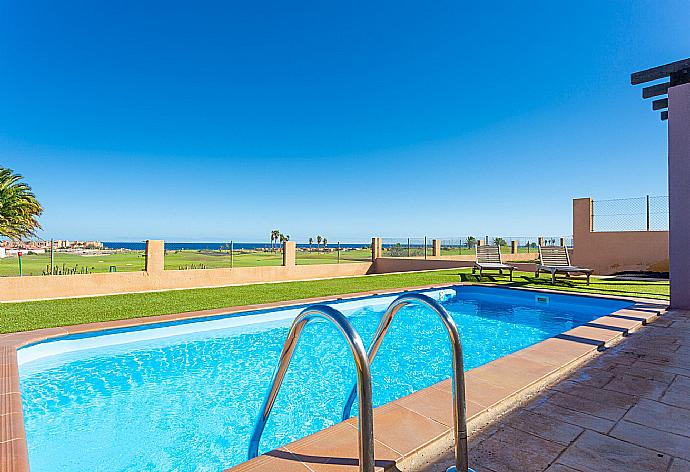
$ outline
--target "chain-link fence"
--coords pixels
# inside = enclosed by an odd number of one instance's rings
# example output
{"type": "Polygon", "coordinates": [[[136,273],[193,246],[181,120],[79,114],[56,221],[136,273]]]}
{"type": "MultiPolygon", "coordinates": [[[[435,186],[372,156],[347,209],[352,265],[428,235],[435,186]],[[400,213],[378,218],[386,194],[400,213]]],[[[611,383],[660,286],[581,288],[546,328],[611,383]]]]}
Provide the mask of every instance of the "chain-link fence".
{"type": "Polygon", "coordinates": [[[440,240],[440,256],[456,256],[475,255],[477,244],[498,245],[503,253],[511,253],[513,249],[513,242],[516,242],[516,253],[538,253],[538,246],[540,242],[544,245],[564,245],[571,248],[573,244],[573,236],[493,236],[486,235],[482,236],[431,237],[390,238],[382,238],[382,245],[383,257],[429,257],[433,255],[433,240],[440,240]]]}
{"type": "Polygon", "coordinates": [[[620,199],[598,200],[593,201],[592,208],[592,229],[596,232],[631,231],[668,231],[668,196],[645,196],[640,197],[620,199]]]}

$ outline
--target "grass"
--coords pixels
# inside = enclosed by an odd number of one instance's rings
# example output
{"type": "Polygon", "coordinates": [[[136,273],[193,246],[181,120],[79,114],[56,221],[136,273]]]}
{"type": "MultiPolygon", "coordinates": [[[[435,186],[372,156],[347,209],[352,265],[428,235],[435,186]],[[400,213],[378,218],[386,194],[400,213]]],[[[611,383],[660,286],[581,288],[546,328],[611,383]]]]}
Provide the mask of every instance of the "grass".
{"type": "MultiPolygon", "coordinates": [[[[11,332],[92,322],[115,320],[192,311],[351,293],[370,290],[392,289],[431,284],[450,283],[462,281],[477,282],[468,269],[443,270],[342,278],[300,282],[293,282],[160,292],[58,300],[0,304],[0,333],[11,332]]],[[[559,279],[558,285],[550,286],[549,277],[534,278],[533,274],[516,272],[512,286],[525,287],[552,288],[560,290],[619,296],[634,296],[667,300],[669,295],[668,282],[643,282],[593,278],[590,287],[586,286],[582,279],[559,279]]],[[[507,285],[507,277],[485,277],[484,281],[507,285]]]]}
{"type": "MultiPolygon", "coordinates": [[[[86,255],[62,252],[55,252],[54,263],[59,269],[76,269],[77,273],[87,267],[89,273],[109,272],[112,265],[119,272],[139,271],[144,269],[145,259],[143,251],[105,252],[86,255]]],[[[231,266],[229,253],[222,251],[202,251],[185,250],[166,252],[165,265],[166,270],[213,268],[227,268],[231,266]]],[[[282,254],[278,252],[250,251],[236,251],[233,255],[232,267],[278,266],[282,264],[282,254]]],[[[42,275],[50,266],[50,254],[28,254],[22,257],[23,275],[30,276],[42,275]]],[[[338,252],[317,252],[297,251],[297,264],[321,264],[338,262],[338,252]]],[[[340,254],[340,262],[362,262],[371,260],[371,253],[369,249],[357,249],[353,250],[342,250],[340,254]]],[[[19,276],[17,256],[0,259],[0,276],[19,276]]]]}

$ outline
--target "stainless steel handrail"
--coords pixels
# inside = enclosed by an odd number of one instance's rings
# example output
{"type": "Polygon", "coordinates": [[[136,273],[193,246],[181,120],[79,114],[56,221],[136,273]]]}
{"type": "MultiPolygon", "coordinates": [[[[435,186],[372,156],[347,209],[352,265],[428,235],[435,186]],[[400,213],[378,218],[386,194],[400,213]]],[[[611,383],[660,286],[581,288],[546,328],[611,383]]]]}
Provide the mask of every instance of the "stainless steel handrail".
{"type": "Polygon", "coordinates": [[[357,374],[357,390],[359,397],[359,472],[373,472],[374,468],[373,412],[372,401],[372,387],[369,360],[361,338],[347,318],[339,311],[327,305],[314,305],[303,310],[295,319],[292,324],[279,359],[279,363],[265,397],[250,440],[248,451],[248,459],[252,459],[258,455],[259,442],[286,373],[301,333],[306,324],[312,320],[319,318],[332,322],[344,336],[353,355],[357,374]]]}
{"type": "MultiPolygon", "coordinates": [[[[445,309],[435,300],[425,295],[416,293],[402,294],[389,305],[382,318],[368,351],[369,362],[371,365],[389,328],[393,319],[400,309],[407,305],[421,305],[430,308],[439,316],[445,327],[452,346],[453,372],[452,381],[453,385],[452,396],[454,436],[455,442],[455,466],[448,469],[448,471],[470,471],[468,464],[468,455],[466,415],[464,371],[461,339],[455,322],[445,309]]],[[[342,417],[345,421],[350,415],[350,411],[357,391],[353,385],[344,408],[342,417]]]]}

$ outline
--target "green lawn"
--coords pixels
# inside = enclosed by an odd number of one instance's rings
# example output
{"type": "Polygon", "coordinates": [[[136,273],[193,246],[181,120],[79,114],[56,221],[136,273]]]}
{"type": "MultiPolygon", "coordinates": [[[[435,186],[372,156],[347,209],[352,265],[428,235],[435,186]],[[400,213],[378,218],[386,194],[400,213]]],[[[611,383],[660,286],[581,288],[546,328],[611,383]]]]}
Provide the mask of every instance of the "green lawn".
{"type": "MultiPolygon", "coordinates": [[[[0,304],[0,332],[3,333],[58,326],[200,310],[350,293],[362,291],[409,287],[422,285],[477,280],[468,269],[444,270],[308,281],[160,292],[58,300],[0,304]]],[[[667,282],[635,282],[593,278],[588,288],[582,279],[560,280],[558,284],[552,287],[549,282],[549,277],[534,278],[533,273],[516,273],[513,286],[552,288],[562,290],[622,296],[627,295],[661,299],[668,299],[669,287],[667,282]]],[[[485,277],[484,282],[507,283],[507,277],[485,277]]]]}
{"type": "MultiPolygon", "coordinates": [[[[119,272],[144,270],[145,260],[143,251],[105,252],[92,255],[84,255],[55,251],[54,263],[60,271],[82,273],[86,268],[90,273],[109,272],[112,265],[119,272]]],[[[166,270],[225,268],[231,267],[230,253],[223,251],[204,251],[184,250],[184,251],[166,251],[165,266],[166,270]]],[[[282,254],[278,252],[250,251],[234,251],[232,261],[232,267],[277,266],[282,265],[282,254]]],[[[22,257],[23,276],[42,275],[50,267],[50,254],[29,254],[22,257]]],[[[313,264],[338,263],[338,252],[300,251],[296,254],[297,264],[313,264]]],[[[371,261],[371,253],[369,249],[357,249],[353,250],[340,250],[340,263],[371,261]]],[[[0,258],[0,276],[19,276],[18,257],[0,258]]]]}

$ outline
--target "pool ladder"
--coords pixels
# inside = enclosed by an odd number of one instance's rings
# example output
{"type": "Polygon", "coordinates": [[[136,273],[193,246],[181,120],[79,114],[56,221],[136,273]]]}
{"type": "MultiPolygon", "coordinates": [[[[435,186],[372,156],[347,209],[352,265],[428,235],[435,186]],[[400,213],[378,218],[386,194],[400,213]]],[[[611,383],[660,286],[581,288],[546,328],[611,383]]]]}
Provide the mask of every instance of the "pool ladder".
{"type": "Polygon", "coordinates": [[[369,350],[365,352],[361,338],[347,318],[339,311],[327,305],[313,305],[303,310],[292,323],[269,389],[266,394],[249,443],[248,460],[257,457],[260,439],[269,417],[303,328],[313,319],[324,319],[336,325],[345,338],[354,358],[357,374],[357,382],[352,388],[346,402],[342,416],[343,420],[348,419],[355,397],[359,397],[359,472],[374,472],[374,448],[372,392],[370,367],[387,332],[393,319],[400,309],[407,305],[417,305],[429,308],[436,313],[444,324],[452,347],[453,369],[452,381],[453,385],[452,406],[453,413],[455,465],[449,468],[448,472],[463,471],[474,472],[468,466],[467,430],[464,385],[464,372],[461,339],[456,325],[453,319],[439,303],[426,295],[415,293],[408,293],[400,296],[389,305],[381,320],[369,350]]]}

